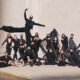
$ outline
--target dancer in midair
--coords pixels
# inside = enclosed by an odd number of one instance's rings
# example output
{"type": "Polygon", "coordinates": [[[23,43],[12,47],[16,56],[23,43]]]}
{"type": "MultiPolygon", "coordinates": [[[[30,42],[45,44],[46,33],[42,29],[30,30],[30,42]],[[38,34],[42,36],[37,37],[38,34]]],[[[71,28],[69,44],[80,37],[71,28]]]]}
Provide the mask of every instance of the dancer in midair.
{"type": "Polygon", "coordinates": [[[25,32],[26,36],[26,41],[27,45],[30,45],[31,41],[31,35],[30,30],[34,28],[33,27],[34,25],[41,26],[45,27],[45,25],[40,24],[33,21],[33,16],[30,16],[28,20],[26,13],[26,11],[29,9],[25,9],[24,14],[25,23],[25,27],[19,28],[15,27],[15,28],[11,26],[2,26],[2,28],[0,28],[0,30],[1,30],[12,33],[13,32],[25,32]]]}

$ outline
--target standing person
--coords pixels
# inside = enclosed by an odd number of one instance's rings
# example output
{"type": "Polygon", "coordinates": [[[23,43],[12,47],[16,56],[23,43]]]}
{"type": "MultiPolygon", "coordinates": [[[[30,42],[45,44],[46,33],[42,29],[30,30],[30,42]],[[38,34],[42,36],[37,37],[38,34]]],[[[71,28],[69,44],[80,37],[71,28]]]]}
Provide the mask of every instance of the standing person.
{"type": "Polygon", "coordinates": [[[29,9],[25,9],[24,13],[25,23],[25,27],[20,28],[16,28],[9,26],[4,26],[1,28],[0,29],[1,30],[3,30],[9,32],[25,32],[26,36],[26,41],[27,45],[30,45],[31,41],[31,35],[30,30],[34,28],[33,27],[34,25],[41,26],[45,27],[45,25],[40,24],[33,21],[33,16],[30,16],[29,19],[27,18],[26,13],[26,11],[29,9]]]}
{"type": "Polygon", "coordinates": [[[70,51],[69,61],[70,61],[72,65],[80,65],[79,55],[78,57],[76,51],[77,49],[77,47],[75,42],[74,41],[74,34],[72,34],[70,35],[69,44],[69,53],[70,51]]]}
{"type": "Polygon", "coordinates": [[[57,37],[56,36],[52,42],[52,48],[54,53],[56,57],[56,61],[58,61],[59,51],[59,41],[57,37]]]}
{"type": "Polygon", "coordinates": [[[38,53],[41,41],[41,39],[39,37],[39,33],[36,32],[34,37],[33,37],[31,45],[33,50],[34,50],[35,56],[35,62],[38,62],[36,61],[40,62],[39,61],[38,53]]]}
{"type": "Polygon", "coordinates": [[[69,44],[69,49],[72,49],[74,53],[76,51],[77,47],[76,43],[74,41],[74,34],[72,34],[70,35],[69,44]]]}
{"type": "Polygon", "coordinates": [[[62,61],[61,61],[63,63],[66,62],[67,56],[70,54],[68,53],[68,37],[65,34],[62,34],[61,38],[62,48],[61,48],[61,52],[60,53],[61,56],[63,56],[63,57],[61,57],[62,58],[62,61]],[[63,58],[64,57],[64,58],[63,58]]]}
{"type": "Polygon", "coordinates": [[[46,48],[47,50],[51,48],[52,46],[51,45],[52,43],[51,38],[49,34],[47,34],[46,38],[43,40],[46,40],[47,43],[46,48]]]}
{"type": "Polygon", "coordinates": [[[35,53],[36,59],[38,58],[38,53],[41,41],[40,37],[39,39],[39,34],[36,32],[34,37],[32,41],[33,43],[34,41],[34,45],[32,46],[35,53]]]}
{"type": "Polygon", "coordinates": [[[22,58],[23,61],[24,54],[25,44],[25,40],[23,39],[23,35],[21,33],[19,41],[19,52],[20,56],[18,60],[19,62],[22,58]]]}
{"type": "Polygon", "coordinates": [[[64,34],[62,34],[61,42],[62,44],[62,48],[64,51],[68,49],[68,37],[64,34]]]}
{"type": "Polygon", "coordinates": [[[12,46],[13,38],[10,33],[7,35],[7,37],[3,43],[1,44],[4,45],[5,41],[7,43],[6,46],[6,50],[9,56],[11,54],[12,46]]]}
{"type": "Polygon", "coordinates": [[[17,54],[19,47],[19,38],[18,40],[17,35],[14,35],[13,42],[14,42],[14,46],[13,47],[14,51],[13,60],[15,60],[16,59],[17,61],[17,54]]]}
{"type": "Polygon", "coordinates": [[[58,33],[56,29],[54,28],[50,34],[51,40],[53,41],[56,36],[58,39],[58,33]]]}

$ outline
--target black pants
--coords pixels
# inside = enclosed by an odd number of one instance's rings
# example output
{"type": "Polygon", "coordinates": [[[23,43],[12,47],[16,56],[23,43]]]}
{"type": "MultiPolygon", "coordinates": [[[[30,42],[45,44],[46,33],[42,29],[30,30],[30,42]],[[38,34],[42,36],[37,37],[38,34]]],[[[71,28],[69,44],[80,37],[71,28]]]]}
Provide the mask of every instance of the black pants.
{"type": "Polygon", "coordinates": [[[3,30],[7,32],[13,33],[16,32],[25,32],[25,27],[19,28],[15,27],[15,28],[11,26],[3,26],[2,29],[3,30]]]}
{"type": "Polygon", "coordinates": [[[31,36],[30,29],[24,28],[26,27],[19,28],[15,27],[15,28],[11,26],[3,26],[2,29],[3,30],[7,32],[13,33],[16,32],[25,32],[26,37],[26,41],[27,45],[30,45],[31,41],[31,36]]]}
{"type": "Polygon", "coordinates": [[[18,47],[14,47],[14,51],[13,60],[16,59],[17,61],[17,55],[18,47]]]}
{"type": "Polygon", "coordinates": [[[31,44],[31,35],[30,30],[27,30],[27,28],[25,33],[26,37],[26,44],[29,45],[31,44]]]}
{"type": "Polygon", "coordinates": [[[9,47],[11,46],[6,46],[6,50],[9,56],[10,54],[11,56],[11,52],[12,48],[9,47]]]}
{"type": "Polygon", "coordinates": [[[20,62],[21,59],[24,60],[24,48],[19,48],[19,50],[20,58],[18,59],[20,62]]]}
{"type": "Polygon", "coordinates": [[[0,64],[0,68],[7,67],[11,66],[11,64],[1,63],[0,64]]]}

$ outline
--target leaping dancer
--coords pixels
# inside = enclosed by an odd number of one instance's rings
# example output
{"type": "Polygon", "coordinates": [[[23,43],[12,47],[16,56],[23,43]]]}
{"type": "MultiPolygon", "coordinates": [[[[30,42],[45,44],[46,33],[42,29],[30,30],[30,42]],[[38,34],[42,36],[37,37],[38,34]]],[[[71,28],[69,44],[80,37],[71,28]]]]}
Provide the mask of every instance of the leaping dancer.
{"type": "Polygon", "coordinates": [[[0,30],[1,30],[12,33],[17,32],[25,32],[26,38],[26,44],[29,45],[31,44],[31,35],[30,30],[34,28],[33,27],[34,25],[41,26],[45,27],[45,25],[37,23],[33,21],[33,16],[30,16],[28,20],[26,13],[26,11],[29,9],[25,9],[24,14],[25,23],[25,27],[17,28],[18,27],[6,26],[2,26],[2,28],[0,28],[0,30]]]}

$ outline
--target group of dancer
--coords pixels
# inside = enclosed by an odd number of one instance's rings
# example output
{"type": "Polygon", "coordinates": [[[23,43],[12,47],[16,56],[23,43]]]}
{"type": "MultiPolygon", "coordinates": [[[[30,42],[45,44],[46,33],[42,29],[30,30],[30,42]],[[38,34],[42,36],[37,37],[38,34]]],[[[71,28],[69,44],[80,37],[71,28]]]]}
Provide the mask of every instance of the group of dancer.
{"type": "Polygon", "coordinates": [[[25,9],[24,13],[25,23],[26,21],[25,26],[25,27],[20,28],[9,26],[2,26],[2,28],[0,28],[0,30],[2,30],[8,32],[9,32],[9,33],[6,39],[2,44],[3,45],[6,41],[7,43],[6,48],[5,55],[0,57],[0,64],[6,63],[8,65],[10,60],[13,64],[13,65],[17,65],[15,63],[15,61],[20,62],[21,62],[25,65],[24,66],[27,64],[30,64],[30,66],[36,65],[40,65],[42,64],[42,60],[45,62],[43,63],[47,65],[51,65],[56,64],[60,66],[61,65],[66,65],[66,64],[80,67],[80,56],[79,54],[80,50],[77,49],[80,47],[80,43],[79,46],[77,46],[73,38],[74,38],[74,34],[71,34],[69,40],[68,37],[64,34],[62,34],[61,37],[61,42],[62,46],[60,48],[60,44],[59,35],[56,29],[53,29],[51,33],[46,35],[47,36],[43,39],[42,40],[39,36],[39,34],[37,31],[33,37],[30,32],[30,30],[34,27],[32,26],[36,25],[40,26],[45,27],[45,25],[40,24],[33,21],[33,16],[30,16],[28,20],[28,17],[27,19],[26,12],[28,9],[25,9]],[[15,32],[25,32],[26,40],[24,39],[22,34],[20,35],[20,39],[16,37],[18,36],[16,35],[15,34],[13,38],[10,33],[14,33],[15,32]],[[39,49],[40,47],[41,49],[44,54],[45,55],[41,58],[40,59],[38,55],[39,49]],[[13,58],[9,57],[11,56],[12,47],[14,51],[14,53],[13,58]],[[20,57],[18,58],[17,54],[18,50],[19,52],[20,57]],[[14,43],[14,46],[12,46],[12,43],[14,43]]]}

